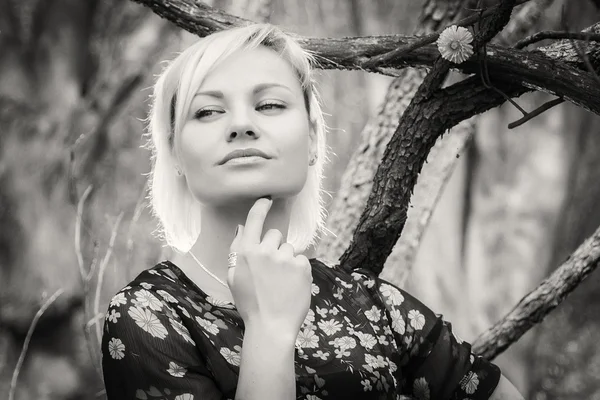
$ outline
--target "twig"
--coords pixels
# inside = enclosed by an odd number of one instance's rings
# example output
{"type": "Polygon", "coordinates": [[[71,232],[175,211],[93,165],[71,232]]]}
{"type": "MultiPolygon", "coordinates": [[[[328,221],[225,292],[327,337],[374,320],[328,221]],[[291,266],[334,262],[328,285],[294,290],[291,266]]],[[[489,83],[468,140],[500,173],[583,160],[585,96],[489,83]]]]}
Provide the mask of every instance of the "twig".
{"type": "Polygon", "coordinates": [[[83,206],[92,189],[92,185],[89,185],[84,192],[78,203],[77,208],[76,222],[75,231],[75,249],[77,257],[79,269],[82,280],[86,280],[86,274],[83,263],[84,265],[83,257],[81,249],[81,229],[83,210],[83,206]]]}
{"type": "MultiPolygon", "coordinates": [[[[389,52],[372,57],[361,65],[361,68],[368,69],[383,65],[387,62],[405,54],[407,54],[417,49],[433,43],[438,39],[440,35],[447,27],[445,27],[431,34],[422,37],[411,43],[404,46],[401,46],[389,52]]],[[[479,15],[472,15],[461,20],[451,25],[464,26],[462,27],[469,26],[476,22],[480,19],[489,17],[498,12],[499,6],[495,6],[485,10],[479,15]]],[[[516,0],[516,5],[522,4],[530,0],[516,0]]]]}
{"type": "Polygon", "coordinates": [[[519,40],[534,33],[538,22],[542,17],[545,12],[556,0],[533,0],[522,7],[510,17],[512,18],[507,25],[495,39],[493,43],[504,46],[512,46],[519,40]]]}
{"type": "MultiPolygon", "coordinates": [[[[600,78],[595,70],[586,54],[580,48],[573,38],[568,38],[571,45],[575,50],[587,69],[598,83],[600,86],[600,78]]],[[[565,31],[570,31],[567,23],[566,12],[566,6],[563,5],[561,12],[561,23],[565,31]]],[[[590,43],[587,40],[586,45],[590,43]]]]}
{"type": "MultiPolygon", "coordinates": [[[[76,219],[75,236],[75,248],[83,287],[84,307],[83,311],[85,320],[89,320],[90,297],[89,293],[90,281],[93,271],[93,263],[88,272],[85,272],[83,256],[81,248],[81,228],[83,216],[83,207],[85,202],[91,191],[93,186],[89,185],[78,202],[76,219]]],[[[102,376],[100,364],[93,345],[89,329],[84,326],[83,331],[90,356],[93,365],[99,375],[102,376]]]]}
{"type": "Polygon", "coordinates": [[[564,102],[564,98],[558,98],[547,102],[542,105],[533,111],[525,114],[525,116],[518,120],[508,124],[508,128],[511,129],[515,128],[527,122],[535,117],[552,108],[555,106],[560,104],[564,102]]]}
{"type": "Polygon", "coordinates": [[[485,43],[483,46],[483,51],[478,52],[478,56],[480,61],[480,75],[481,81],[484,87],[491,89],[501,95],[504,99],[510,103],[516,108],[526,117],[527,113],[516,101],[511,98],[498,88],[492,84],[489,74],[487,63],[487,49],[485,43]]]}
{"type": "Polygon", "coordinates": [[[65,291],[60,287],[41,307],[35,315],[31,323],[23,344],[22,349],[13,373],[8,396],[8,400],[13,400],[15,395],[18,377],[28,349],[28,347],[37,324],[39,320],[44,313],[56,300],[65,291]]]}
{"type": "Polygon", "coordinates": [[[486,43],[482,43],[482,47],[483,51],[478,52],[480,63],[480,74],[483,86],[493,90],[502,96],[505,100],[509,102],[523,114],[522,118],[508,125],[509,130],[510,129],[521,125],[554,106],[563,102],[562,97],[558,102],[554,100],[547,103],[530,113],[525,110],[514,100],[507,95],[501,90],[493,85],[489,76],[489,72],[487,66],[487,54],[486,43]]]}
{"type": "Polygon", "coordinates": [[[478,337],[473,344],[473,352],[490,360],[494,358],[516,341],[533,326],[541,321],[546,315],[560,304],[568,294],[574,290],[579,284],[595,270],[600,262],[600,228],[598,228],[591,237],[584,241],[572,255],[554,272],[535,289],[524,297],[504,318],[487,331],[478,337]]]}
{"type": "MultiPolygon", "coordinates": [[[[112,230],[111,236],[108,248],[104,257],[100,265],[98,273],[98,277],[96,289],[96,294],[94,304],[94,313],[95,315],[94,320],[96,324],[96,329],[97,339],[100,344],[101,341],[101,324],[97,323],[97,317],[99,314],[102,315],[99,311],[100,296],[101,292],[101,288],[103,283],[104,275],[105,270],[111,257],[115,241],[120,223],[124,214],[125,213],[121,212],[118,217],[116,221],[112,230]]],[[[87,322],[90,323],[91,321],[87,322]]]]}
{"type": "Polygon", "coordinates": [[[86,281],[90,281],[94,274],[97,267],[99,258],[98,259],[99,245],[97,241],[95,241],[94,246],[94,255],[86,281]]]}
{"type": "Polygon", "coordinates": [[[564,39],[575,40],[596,41],[596,42],[600,41],[600,34],[581,32],[552,31],[541,31],[530,36],[517,42],[513,47],[516,49],[521,49],[539,41],[547,39],[564,39]]]}
{"type": "Polygon", "coordinates": [[[128,230],[126,243],[127,249],[127,259],[128,263],[131,260],[133,248],[133,242],[132,238],[133,234],[133,229],[139,219],[144,208],[144,201],[146,198],[147,189],[148,185],[148,180],[145,180],[144,185],[136,204],[129,226],[128,230]]]}

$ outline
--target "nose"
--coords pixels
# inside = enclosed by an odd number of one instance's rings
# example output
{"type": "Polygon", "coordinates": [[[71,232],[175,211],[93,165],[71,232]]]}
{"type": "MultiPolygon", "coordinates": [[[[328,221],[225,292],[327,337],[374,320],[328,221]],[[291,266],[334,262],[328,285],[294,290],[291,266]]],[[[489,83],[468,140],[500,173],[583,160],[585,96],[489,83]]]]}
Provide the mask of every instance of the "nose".
{"type": "Polygon", "coordinates": [[[247,128],[241,128],[243,129],[235,128],[237,129],[230,130],[229,135],[228,133],[227,141],[230,142],[241,136],[247,137],[252,139],[256,139],[260,136],[257,134],[255,129],[247,128]]]}
{"type": "Polygon", "coordinates": [[[251,117],[248,113],[239,111],[235,116],[232,121],[228,131],[227,137],[227,141],[230,142],[237,139],[247,138],[252,139],[257,139],[260,135],[257,128],[252,122],[251,117]]]}

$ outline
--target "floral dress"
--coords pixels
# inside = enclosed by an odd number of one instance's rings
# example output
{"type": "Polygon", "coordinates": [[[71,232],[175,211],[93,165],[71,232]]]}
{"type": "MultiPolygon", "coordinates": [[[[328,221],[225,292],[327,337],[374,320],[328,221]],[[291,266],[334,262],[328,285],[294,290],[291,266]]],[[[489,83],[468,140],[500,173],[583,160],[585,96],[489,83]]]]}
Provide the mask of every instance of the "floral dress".
{"type": "MultiPolygon", "coordinates": [[[[338,399],[400,399],[405,396],[420,400],[435,399],[488,399],[499,381],[500,373],[498,367],[471,353],[471,346],[454,335],[449,324],[410,295],[366,269],[346,270],[339,266],[329,266],[316,259],[311,259],[313,280],[311,305],[296,340],[295,367],[297,399],[313,400],[338,399]]],[[[108,399],[193,400],[234,399],[239,374],[245,324],[233,304],[216,300],[202,291],[173,263],[165,261],[143,272],[112,298],[105,320],[102,344],[104,378],[108,399]]]]}

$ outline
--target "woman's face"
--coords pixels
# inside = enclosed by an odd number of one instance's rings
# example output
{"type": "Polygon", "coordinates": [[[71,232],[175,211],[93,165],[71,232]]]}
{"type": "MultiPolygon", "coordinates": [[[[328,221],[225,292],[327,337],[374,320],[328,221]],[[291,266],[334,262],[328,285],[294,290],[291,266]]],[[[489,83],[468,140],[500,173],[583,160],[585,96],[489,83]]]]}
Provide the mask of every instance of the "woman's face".
{"type": "Polygon", "coordinates": [[[255,49],[239,51],[218,64],[204,79],[192,102],[179,138],[175,141],[188,187],[197,199],[205,205],[222,206],[228,203],[250,200],[269,195],[275,198],[289,198],[298,194],[306,183],[310,155],[316,155],[316,139],[309,120],[299,79],[290,64],[271,49],[261,46],[255,49]],[[239,157],[223,162],[234,150],[250,149],[261,152],[262,156],[239,157]]]}

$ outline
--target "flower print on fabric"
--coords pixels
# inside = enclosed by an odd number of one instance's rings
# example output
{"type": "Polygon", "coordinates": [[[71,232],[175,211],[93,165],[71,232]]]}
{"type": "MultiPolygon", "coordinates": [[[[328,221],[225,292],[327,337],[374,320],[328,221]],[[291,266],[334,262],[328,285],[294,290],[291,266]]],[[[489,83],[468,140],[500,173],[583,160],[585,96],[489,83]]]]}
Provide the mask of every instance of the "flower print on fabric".
{"type": "Polygon", "coordinates": [[[158,338],[163,339],[167,336],[167,331],[160,321],[150,310],[135,306],[129,308],[128,315],[136,322],[139,327],[153,336],[158,338]]]}
{"type": "Polygon", "coordinates": [[[182,377],[186,375],[187,369],[181,366],[180,366],[174,362],[170,362],[167,371],[169,374],[175,377],[182,377]]]}
{"type": "Polygon", "coordinates": [[[124,356],[125,347],[123,343],[122,343],[120,339],[112,338],[114,339],[111,339],[108,345],[109,352],[112,358],[118,360],[122,359],[124,356]]]}
{"type": "MultiPolygon", "coordinates": [[[[451,330],[451,326],[409,294],[365,269],[350,271],[312,259],[311,304],[295,339],[294,360],[297,400],[359,399],[364,400],[395,399],[407,396],[421,400],[444,398],[480,400],[489,398],[500,376],[498,368],[470,352],[470,345],[461,341],[451,330]],[[448,377],[454,377],[452,382],[442,381],[448,377]]],[[[171,262],[163,262],[144,272],[111,299],[105,318],[102,344],[105,385],[109,400],[121,398],[179,400],[210,399],[234,399],[241,366],[244,331],[244,323],[234,304],[216,299],[205,293],[171,262]]]]}

